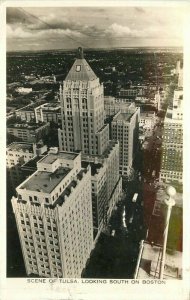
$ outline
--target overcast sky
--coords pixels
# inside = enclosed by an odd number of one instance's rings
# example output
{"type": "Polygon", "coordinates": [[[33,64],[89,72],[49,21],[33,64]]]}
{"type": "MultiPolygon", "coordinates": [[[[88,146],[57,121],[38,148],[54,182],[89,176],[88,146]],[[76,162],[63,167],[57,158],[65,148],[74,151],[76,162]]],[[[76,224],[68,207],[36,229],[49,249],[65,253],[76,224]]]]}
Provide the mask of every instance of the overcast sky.
{"type": "Polygon", "coordinates": [[[156,7],[149,8],[141,7],[99,7],[86,8],[82,7],[40,8],[7,8],[7,51],[22,50],[28,50],[63,49],[77,48],[79,46],[86,48],[132,47],[149,46],[155,47],[160,46],[182,46],[183,40],[183,13],[182,8],[166,7],[162,8],[156,7]]]}

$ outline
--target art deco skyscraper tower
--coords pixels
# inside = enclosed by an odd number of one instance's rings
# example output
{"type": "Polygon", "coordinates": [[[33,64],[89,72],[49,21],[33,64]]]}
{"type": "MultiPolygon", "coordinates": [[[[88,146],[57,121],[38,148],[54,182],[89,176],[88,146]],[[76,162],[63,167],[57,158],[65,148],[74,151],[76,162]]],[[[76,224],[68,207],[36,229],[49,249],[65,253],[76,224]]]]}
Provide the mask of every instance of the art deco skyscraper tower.
{"type": "Polygon", "coordinates": [[[92,189],[92,198],[93,218],[94,236],[98,236],[102,229],[104,224],[108,221],[112,210],[116,203],[120,200],[122,191],[122,182],[119,173],[119,142],[109,140],[109,125],[104,123],[104,92],[103,85],[93,71],[83,56],[82,48],[79,48],[77,57],[74,63],[60,88],[60,96],[62,119],[62,129],[59,129],[58,135],[59,137],[59,147],[61,151],[81,151],[82,155],[82,162],[90,163],[92,171],[91,175],[92,189]]]}
{"type": "Polygon", "coordinates": [[[80,150],[84,154],[101,155],[109,145],[109,126],[104,124],[104,101],[103,86],[84,58],[81,47],[78,51],[78,56],[68,74],[64,82],[62,87],[60,87],[60,94],[62,114],[62,130],[59,130],[59,147],[65,151],[75,151],[80,150]]]}

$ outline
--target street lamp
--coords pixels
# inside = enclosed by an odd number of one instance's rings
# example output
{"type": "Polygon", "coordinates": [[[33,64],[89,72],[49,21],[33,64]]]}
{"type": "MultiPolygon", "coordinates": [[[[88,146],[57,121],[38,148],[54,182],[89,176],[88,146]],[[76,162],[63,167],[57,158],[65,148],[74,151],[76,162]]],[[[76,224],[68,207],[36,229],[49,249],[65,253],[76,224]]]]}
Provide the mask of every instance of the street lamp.
{"type": "Polygon", "coordinates": [[[162,253],[160,265],[160,269],[159,278],[162,279],[163,279],[164,270],[165,260],[166,251],[167,241],[168,234],[169,224],[171,213],[172,208],[175,204],[175,202],[174,198],[176,194],[176,191],[174,187],[170,186],[169,186],[166,191],[169,197],[169,199],[165,199],[165,203],[167,206],[167,214],[165,224],[165,229],[163,235],[164,239],[162,253]]]}

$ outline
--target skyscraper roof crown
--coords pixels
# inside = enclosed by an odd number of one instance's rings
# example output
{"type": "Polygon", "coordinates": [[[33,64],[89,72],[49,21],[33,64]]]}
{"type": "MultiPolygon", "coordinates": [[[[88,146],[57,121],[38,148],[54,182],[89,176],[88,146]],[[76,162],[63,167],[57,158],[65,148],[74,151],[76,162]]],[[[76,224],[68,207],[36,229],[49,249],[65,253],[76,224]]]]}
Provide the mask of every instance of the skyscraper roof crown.
{"type": "Polygon", "coordinates": [[[78,53],[77,58],[74,63],[65,79],[65,80],[76,81],[89,81],[97,79],[97,77],[83,56],[83,51],[81,47],[78,48],[78,53]]]}

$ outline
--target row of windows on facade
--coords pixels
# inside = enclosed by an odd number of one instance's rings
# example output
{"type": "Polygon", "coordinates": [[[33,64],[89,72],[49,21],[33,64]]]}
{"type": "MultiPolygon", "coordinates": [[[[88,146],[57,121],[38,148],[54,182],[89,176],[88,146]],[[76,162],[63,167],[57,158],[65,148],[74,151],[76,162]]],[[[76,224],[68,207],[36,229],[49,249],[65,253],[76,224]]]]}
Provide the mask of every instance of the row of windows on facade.
{"type": "MultiPolygon", "coordinates": [[[[48,263],[40,262],[38,260],[38,264],[36,261],[29,259],[28,258],[27,262],[29,266],[29,268],[32,268],[36,270],[37,268],[41,270],[39,271],[43,273],[43,270],[49,273],[50,275],[50,267],[48,263]]],[[[57,263],[52,261],[51,264],[51,268],[53,268],[53,272],[60,272],[62,271],[61,267],[61,263],[57,263]]]]}
{"type": "Polygon", "coordinates": [[[113,131],[112,130],[112,134],[114,138],[118,138],[122,139],[125,138],[123,139],[128,139],[129,135],[128,133],[121,133],[113,131]]]}
{"type": "MultiPolygon", "coordinates": [[[[68,222],[67,219],[68,215],[70,218],[77,210],[77,208],[79,212],[81,208],[81,206],[77,204],[75,206],[75,212],[72,208],[72,211],[70,211],[71,208],[69,207],[69,214],[68,212],[64,214],[63,219],[66,223],[68,222]]],[[[32,217],[34,221],[33,222],[38,225],[43,225],[42,218],[39,216],[33,215],[32,217]]],[[[50,226],[54,226],[56,225],[56,221],[53,219],[48,218],[46,219],[45,220],[47,225],[49,226],[52,225],[50,226]]],[[[27,221],[28,223],[30,219],[28,215],[29,214],[26,214],[20,213],[20,218],[23,222],[24,219],[25,223],[27,221]]]]}
{"type": "MultiPolygon", "coordinates": [[[[63,127],[65,128],[67,124],[67,130],[69,131],[73,131],[73,124],[71,124],[63,122],[63,127]]],[[[84,121],[81,125],[81,127],[89,127],[93,128],[94,126],[94,124],[93,123],[89,124],[85,122],[84,121]]]]}
{"type": "Polygon", "coordinates": [[[169,132],[164,132],[164,137],[176,137],[174,136],[179,137],[182,135],[182,132],[178,132],[174,131],[171,132],[167,131],[169,132]]]}
{"type": "MultiPolygon", "coordinates": [[[[71,98],[67,97],[66,100],[67,103],[70,103],[71,102],[71,98]]],[[[87,102],[87,98],[82,98],[82,103],[86,103],[87,102]]],[[[79,100],[78,98],[77,100],[79,100]]],[[[83,93],[84,93],[84,92],[83,91],[83,93]]]]}
{"type": "Polygon", "coordinates": [[[36,261],[36,259],[40,261],[40,263],[42,263],[47,264],[49,261],[50,258],[52,263],[53,262],[59,266],[61,265],[60,257],[59,253],[58,255],[55,255],[55,252],[49,251],[49,255],[50,255],[48,259],[48,257],[47,250],[45,253],[41,251],[36,251],[38,252],[38,256],[36,258],[35,251],[28,248],[26,248],[26,252],[28,259],[32,259],[36,261]],[[51,252],[51,256],[50,254],[51,252]]]}
{"type": "Polygon", "coordinates": [[[182,129],[182,124],[174,123],[164,123],[164,131],[166,129],[170,129],[175,128],[173,129],[178,128],[179,131],[181,127],[181,131],[182,129]]]}
{"type": "MultiPolygon", "coordinates": [[[[92,136],[90,141],[89,138],[91,136],[89,136],[85,134],[83,140],[84,144],[88,145],[91,144],[96,146],[97,148],[98,144],[98,141],[94,141],[92,136]]],[[[62,140],[65,146],[69,145],[70,143],[70,146],[74,146],[74,137],[69,136],[71,137],[69,139],[67,138],[63,139],[62,137],[62,140]]]]}
{"type": "MultiPolygon", "coordinates": [[[[36,247],[36,251],[38,252],[39,257],[47,258],[48,253],[47,250],[47,244],[41,244],[37,242],[36,244],[35,242],[36,247]]],[[[60,258],[60,254],[58,245],[55,245],[49,244],[49,253],[51,254],[52,258],[57,258],[58,261],[60,258]]],[[[35,253],[34,246],[34,245],[33,241],[28,240],[24,240],[25,246],[26,251],[28,252],[35,253]]]]}
{"type": "MultiPolygon", "coordinates": [[[[42,224],[42,219],[39,217],[35,217],[37,216],[33,215],[33,219],[38,221],[33,223],[36,225],[42,225],[43,223],[42,224]]],[[[29,218],[27,214],[25,215],[22,214],[24,213],[20,213],[20,217],[22,221],[26,221],[29,222],[29,218]]],[[[50,219],[46,219],[46,220],[47,225],[51,225],[54,224],[52,225],[56,224],[54,220],[53,219],[50,223],[50,219]]],[[[76,208],[78,207],[78,211],[80,211],[80,207],[79,206],[75,205],[75,209],[76,208]]],[[[73,209],[72,212],[68,215],[70,216],[74,213],[73,209]]],[[[34,198],[36,200],[38,199],[35,195],[34,198]]],[[[65,214],[65,218],[67,215],[69,214],[65,214]]],[[[70,207],[69,210],[70,212],[70,207]]],[[[66,221],[67,223],[67,220],[66,221]]],[[[28,223],[27,224],[28,226],[28,223]]]]}
{"type": "MultiPolygon", "coordinates": [[[[128,140],[119,140],[120,145],[121,146],[125,145],[128,146],[129,142],[128,140]]],[[[121,149],[122,150],[120,146],[120,152],[122,153],[122,152],[121,149]]]]}
{"type": "Polygon", "coordinates": [[[169,162],[163,162],[162,164],[162,168],[169,170],[182,171],[182,164],[178,162],[178,164],[174,164],[169,162]]]}
{"type": "Polygon", "coordinates": [[[183,144],[181,143],[169,145],[167,143],[167,145],[163,143],[163,150],[166,151],[169,149],[173,149],[177,151],[179,150],[180,152],[183,147],[183,144]]]}
{"type": "Polygon", "coordinates": [[[170,152],[169,152],[167,157],[167,155],[163,155],[162,158],[163,161],[170,161],[172,163],[173,161],[173,164],[177,164],[178,162],[182,162],[182,152],[178,152],[181,154],[179,155],[178,153],[172,152],[174,153],[170,152]]]}
{"type": "Polygon", "coordinates": [[[173,158],[171,159],[175,158],[173,157],[181,159],[182,157],[182,151],[180,150],[173,149],[175,150],[171,151],[173,150],[163,151],[162,157],[164,160],[164,158],[168,159],[166,158],[173,158]]]}
{"type": "Polygon", "coordinates": [[[167,171],[171,172],[171,170],[176,170],[174,171],[182,172],[182,168],[178,167],[180,168],[172,168],[172,166],[163,166],[163,168],[161,168],[167,171]]]}
{"type": "MultiPolygon", "coordinates": [[[[21,219],[25,218],[23,219],[28,220],[30,219],[30,217],[39,224],[42,224],[43,219],[41,218],[43,217],[35,215],[29,216],[28,213],[26,213],[20,212],[20,217],[21,219]]],[[[46,222],[48,225],[55,224],[56,224],[56,221],[53,219],[48,218],[47,217],[46,222]]]]}
{"type": "Polygon", "coordinates": [[[169,154],[171,155],[169,156],[163,156],[162,159],[163,162],[167,162],[173,165],[181,164],[182,162],[182,156],[176,155],[169,154]]]}
{"type": "MultiPolygon", "coordinates": [[[[64,118],[63,119],[67,117],[68,119],[68,115],[72,115],[72,112],[74,111],[70,110],[65,110],[67,111],[63,111],[63,116],[64,118]]],[[[87,118],[87,116],[91,118],[93,117],[93,113],[88,114],[90,113],[88,112],[82,112],[82,116],[86,116],[87,118]]]]}
{"type": "Polygon", "coordinates": [[[176,128],[172,126],[170,127],[164,127],[164,132],[169,132],[170,134],[171,131],[176,133],[180,132],[179,133],[183,131],[183,129],[181,127],[176,129],[176,128]]]}
{"type": "Polygon", "coordinates": [[[178,175],[162,174],[161,175],[162,179],[164,177],[167,179],[178,179],[182,180],[184,178],[182,176],[178,175]]]}
{"type": "Polygon", "coordinates": [[[15,156],[20,158],[21,157],[22,157],[29,158],[27,157],[31,158],[34,156],[30,155],[23,155],[22,153],[20,154],[11,153],[7,151],[6,154],[9,156],[13,156],[11,157],[15,156]]]}
{"type": "Polygon", "coordinates": [[[115,131],[123,133],[124,131],[124,133],[128,132],[130,128],[130,124],[123,126],[125,125],[120,125],[113,123],[112,125],[112,129],[115,131]]]}
{"type": "MultiPolygon", "coordinates": [[[[67,103],[66,108],[72,110],[73,108],[74,107],[70,105],[72,104],[68,105],[67,103]]],[[[85,110],[89,109],[88,108],[87,105],[82,105],[82,109],[85,110]]],[[[79,106],[77,106],[78,110],[79,108],[79,106]]],[[[75,107],[76,108],[76,104],[75,107]]]]}
{"type": "MultiPolygon", "coordinates": [[[[44,229],[44,227],[42,223],[41,224],[34,222],[33,223],[33,224],[28,220],[30,219],[22,219],[21,217],[21,224],[24,225],[29,225],[27,226],[33,225],[36,229],[37,227],[40,231],[40,229],[44,229]]],[[[50,225],[47,225],[47,229],[50,230],[57,231],[56,227],[53,226],[52,228],[50,225]]]]}
{"type": "Polygon", "coordinates": [[[175,143],[182,144],[182,138],[181,137],[177,138],[176,137],[172,138],[164,138],[163,143],[170,143],[168,144],[172,143],[170,144],[175,143]]]}

